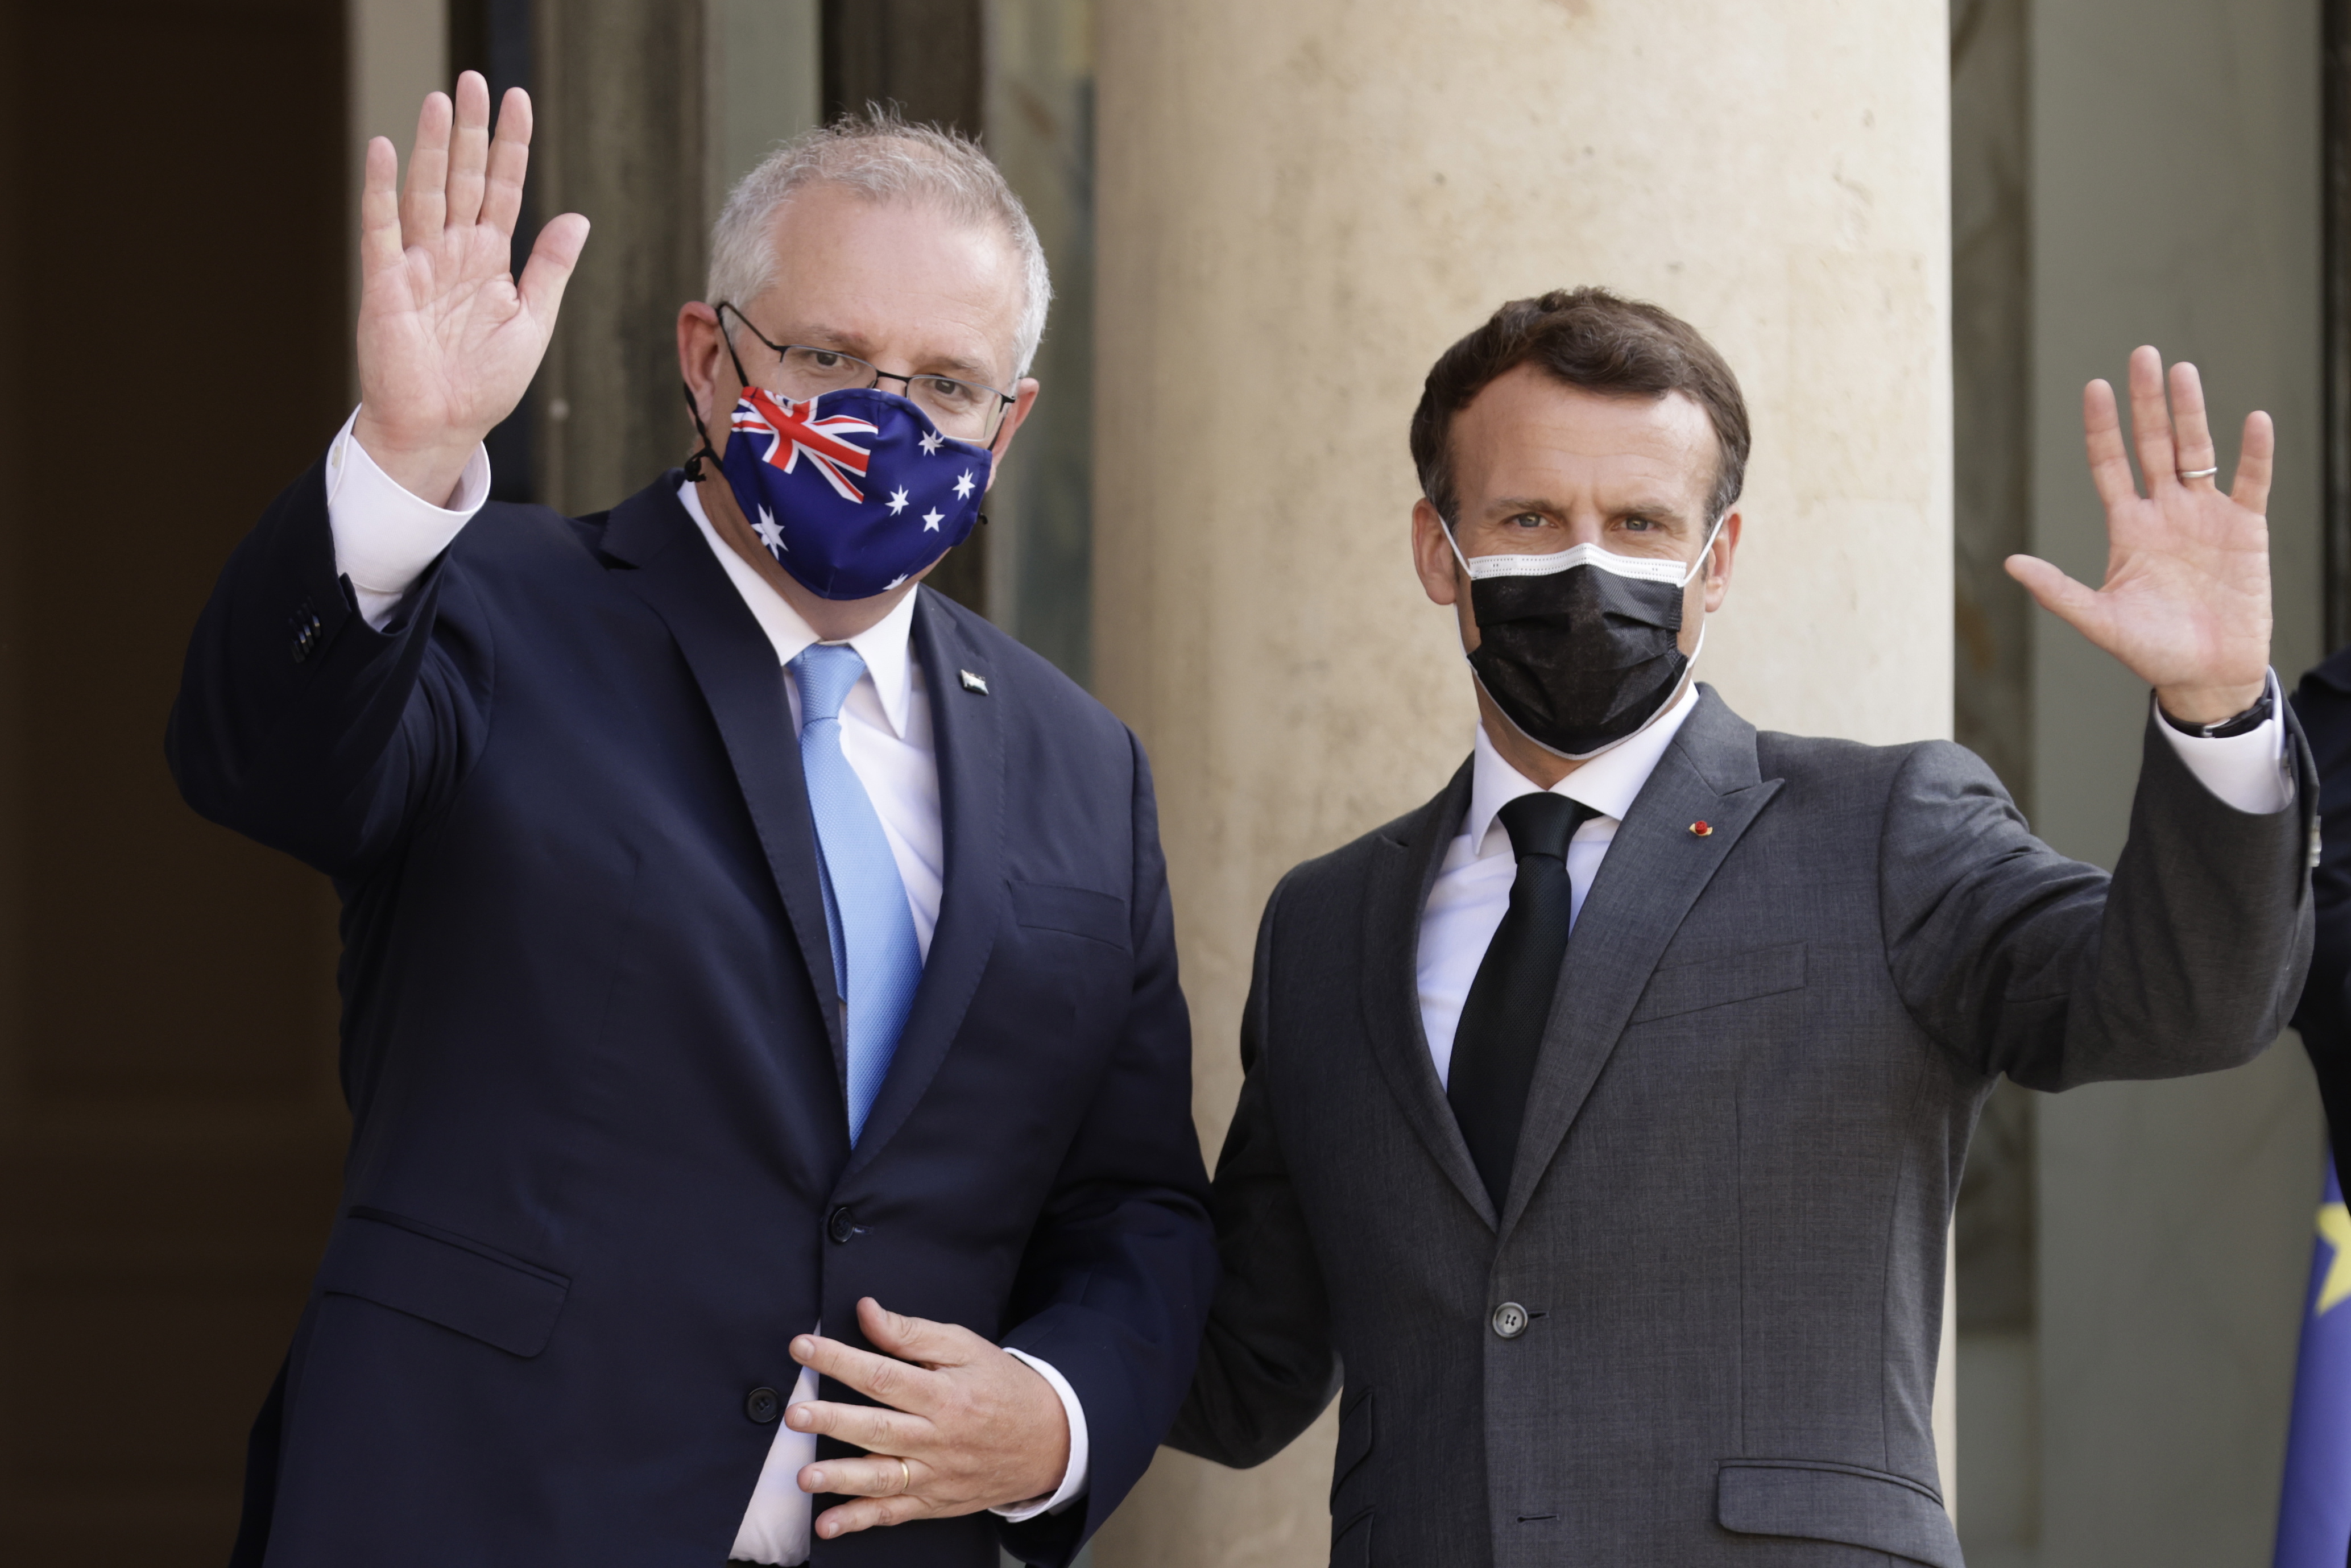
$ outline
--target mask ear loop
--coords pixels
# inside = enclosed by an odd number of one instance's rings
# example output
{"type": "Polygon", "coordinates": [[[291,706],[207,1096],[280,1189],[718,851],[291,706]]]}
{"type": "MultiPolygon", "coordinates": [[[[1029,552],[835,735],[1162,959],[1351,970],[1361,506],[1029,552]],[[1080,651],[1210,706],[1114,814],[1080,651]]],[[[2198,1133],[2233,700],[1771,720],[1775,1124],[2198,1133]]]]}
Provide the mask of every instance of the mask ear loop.
{"type": "MultiPolygon", "coordinates": [[[[700,441],[699,448],[690,455],[684,466],[684,477],[698,484],[705,477],[703,459],[707,458],[714,470],[723,468],[723,459],[711,446],[702,413],[689,387],[681,380],[681,389],[700,441]]],[[[725,313],[732,309],[739,318],[742,313],[729,303],[721,301],[714,312],[730,359],[737,372],[739,386],[748,388],[752,384],[741,363],[731,336],[725,327],[725,313]]]]}

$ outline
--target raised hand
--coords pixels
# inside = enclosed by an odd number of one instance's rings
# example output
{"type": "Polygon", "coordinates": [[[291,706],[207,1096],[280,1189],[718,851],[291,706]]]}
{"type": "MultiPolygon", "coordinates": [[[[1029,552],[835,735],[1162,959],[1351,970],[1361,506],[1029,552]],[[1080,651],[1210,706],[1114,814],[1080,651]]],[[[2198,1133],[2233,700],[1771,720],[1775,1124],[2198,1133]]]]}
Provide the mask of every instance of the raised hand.
{"type": "Polygon", "coordinates": [[[814,1401],[789,1406],[785,1419],[794,1429],[826,1435],[868,1450],[868,1457],[821,1460],[803,1468],[798,1480],[805,1492],[847,1494],[857,1500],[828,1510],[813,1522],[821,1539],[922,1518],[955,1516],[1039,1499],[1058,1490],[1069,1462],[1070,1432],[1060,1397],[1040,1374],[967,1328],[890,1313],[869,1297],[857,1304],[860,1327],[884,1355],[866,1353],[821,1336],[799,1335],[791,1346],[796,1360],[881,1402],[875,1406],[814,1401]]]}
{"type": "Polygon", "coordinates": [[[2084,413],[2089,468],[2106,513],[2109,551],[2104,583],[2095,591],[2044,561],[2022,554],[2007,558],[2006,568],[2041,603],[2153,686],[2165,712],[2187,723],[2216,723],[2251,707],[2262,693],[2270,655],[2272,605],[2265,517],[2274,446],[2273,423],[2263,412],[2247,415],[2232,488],[2224,495],[2213,481],[2218,462],[2198,373],[2190,363],[2171,366],[2168,410],[2163,366],[2157,350],[2143,346],[2131,355],[2128,375],[2134,436],[2148,493],[2141,497],[2134,482],[2111,386],[2097,379],[2085,388],[2084,413]]]}
{"type": "Polygon", "coordinates": [[[519,402],[546,350],[563,292],[589,231],[586,218],[568,213],[544,225],[518,283],[510,274],[511,239],[519,213],[532,124],[528,96],[519,88],[507,92],[492,141],[486,79],[470,70],[458,77],[455,102],[435,91],[423,104],[405,191],[395,197],[396,157],[392,142],[379,136],[368,144],[361,206],[361,288],[357,354],[362,403],[353,433],[371,458],[398,484],[437,506],[449,497],[479,440],[519,402]]]}

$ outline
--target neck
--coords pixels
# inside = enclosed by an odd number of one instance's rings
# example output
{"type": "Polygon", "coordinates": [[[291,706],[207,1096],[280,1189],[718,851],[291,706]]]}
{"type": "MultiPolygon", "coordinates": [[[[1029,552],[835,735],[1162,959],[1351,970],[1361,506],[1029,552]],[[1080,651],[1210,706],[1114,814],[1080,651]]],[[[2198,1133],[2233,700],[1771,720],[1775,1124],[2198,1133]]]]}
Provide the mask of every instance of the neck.
{"type": "Polygon", "coordinates": [[[783,570],[759,543],[723,476],[709,473],[697,483],[697,493],[705,512],[723,541],[776,591],[823,643],[847,642],[879,623],[914,590],[929,569],[888,592],[864,599],[836,601],[815,594],[783,570]]]}

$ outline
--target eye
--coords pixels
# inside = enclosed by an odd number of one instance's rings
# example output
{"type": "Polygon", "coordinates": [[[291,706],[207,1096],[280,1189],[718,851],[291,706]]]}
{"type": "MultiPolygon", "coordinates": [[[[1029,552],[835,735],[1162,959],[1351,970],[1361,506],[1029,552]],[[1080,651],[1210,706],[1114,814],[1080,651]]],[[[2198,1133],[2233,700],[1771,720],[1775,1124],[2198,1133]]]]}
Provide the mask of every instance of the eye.
{"type": "Polygon", "coordinates": [[[977,391],[970,384],[952,378],[925,377],[921,384],[930,397],[943,405],[953,408],[965,407],[977,402],[977,391]]]}
{"type": "Polygon", "coordinates": [[[1506,526],[1522,528],[1538,528],[1547,526],[1548,520],[1540,514],[1524,513],[1512,517],[1506,526]]]}
{"type": "Polygon", "coordinates": [[[1657,530],[1659,525],[1648,518],[1635,516],[1625,517],[1620,525],[1625,530],[1632,532],[1650,532],[1657,530]]]}
{"type": "Polygon", "coordinates": [[[838,368],[843,361],[843,355],[831,351],[819,350],[806,350],[809,360],[815,368],[831,371],[838,368]]]}

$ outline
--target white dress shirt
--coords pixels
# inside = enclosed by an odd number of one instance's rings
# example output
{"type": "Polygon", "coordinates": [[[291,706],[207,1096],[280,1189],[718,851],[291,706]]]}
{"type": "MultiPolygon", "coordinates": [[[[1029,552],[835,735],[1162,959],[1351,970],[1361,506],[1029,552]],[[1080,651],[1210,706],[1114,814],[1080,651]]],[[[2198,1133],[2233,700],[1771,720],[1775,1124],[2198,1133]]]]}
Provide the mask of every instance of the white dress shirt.
{"type": "MultiPolygon", "coordinates": [[[[1417,946],[1416,979],[1425,1034],[1438,1080],[1447,1083],[1461,1009],[1489,946],[1505,913],[1517,866],[1508,832],[1495,819],[1504,803],[1540,789],[1500,757],[1479,723],[1475,728],[1471,798],[1460,831],[1448,845],[1424,909],[1417,946]]],[[[1601,812],[1581,825],[1570,842],[1565,862],[1572,881],[1571,930],[1623,818],[1699,699],[1694,684],[1646,729],[1567,774],[1552,790],[1601,812]]],[[[2282,695],[2273,672],[2268,676],[2274,714],[2265,724],[2241,736],[2219,738],[2186,736],[2158,717],[2157,726],[2205,789],[2237,810],[2259,814],[2282,810],[2294,801],[2294,783],[2286,751],[2282,695]]]]}
{"type": "MultiPolygon", "coordinates": [[[[883,620],[849,641],[866,665],[841,711],[843,755],[872,799],[904,885],[921,952],[926,960],[943,898],[944,840],[937,760],[926,686],[909,643],[915,595],[910,592],[883,620]]],[[[447,508],[421,500],[386,476],[352,437],[349,420],[329,449],[327,469],[329,513],[339,573],[350,578],[361,614],[378,630],[389,623],[404,594],[487,499],[491,474],[486,451],[477,447],[447,508]]],[[[748,1562],[783,1565],[806,1563],[810,1542],[811,1499],[797,1486],[798,1470],[815,1459],[815,1437],[779,1424],[730,1556],[748,1562]]],[[[782,667],[820,639],[790,605],[716,533],[691,482],[680,486],[679,499],[768,638],[782,667]]],[[[1062,1483],[1050,1497],[996,1512],[1015,1522],[1065,1507],[1086,1490],[1090,1449],[1083,1409],[1065,1378],[1048,1362],[1008,1347],[1007,1352],[1040,1372],[1061,1402],[1069,1427],[1070,1454],[1062,1483]]],[[[816,1374],[804,1367],[787,1404],[805,1403],[816,1396],[816,1374]]],[[[800,718],[797,682],[782,676],[796,731],[800,718]]]]}

